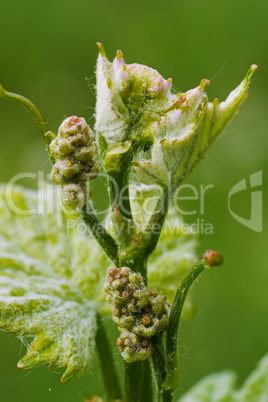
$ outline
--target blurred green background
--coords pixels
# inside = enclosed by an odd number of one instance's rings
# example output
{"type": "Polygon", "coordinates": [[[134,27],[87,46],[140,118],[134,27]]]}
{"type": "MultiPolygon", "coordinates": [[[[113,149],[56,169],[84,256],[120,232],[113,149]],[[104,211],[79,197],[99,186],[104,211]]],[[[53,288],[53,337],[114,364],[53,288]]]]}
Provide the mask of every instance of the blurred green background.
{"type": "MultiPolygon", "coordinates": [[[[268,161],[267,156],[268,142],[267,138],[268,30],[267,20],[268,4],[266,0],[245,1],[241,0],[142,0],[93,0],[38,0],[2,0],[0,4],[0,36],[1,50],[0,81],[6,89],[25,95],[36,103],[49,121],[51,129],[55,131],[65,116],[73,115],[85,116],[93,126],[96,42],[104,42],[109,58],[114,57],[116,49],[123,49],[127,63],[140,62],[157,69],[165,78],[173,77],[176,90],[185,91],[197,85],[202,78],[213,79],[208,91],[209,98],[219,97],[222,101],[241,80],[252,62],[260,66],[250,89],[250,96],[233,122],[215,144],[188,182],[198,186],[212,184],[205,197],[205,213],[189,217],[193,223],[198,218],[213,224],[214,233],[201,237],[200,254],[207,248],[219,249],[225,257],[224,267],[205,273],[195,288],[195,303],[198,307],[198,313],[194,319],[183,324],[180,336],[181,381],[179,393],[186,391],[193,383],[211,372],[232,368],[239,374],[239,384],[243,381],[259,360],[268,350],[268,275],[266,251],[268,237],[266,221],[267,205],[266,197],[268,161]],[[228,210],[228,194],[233,185],[259,170],[263,171],[263,194],[264,200],[263,231],[259,234],[243,226],[232,217],[228,210]]],[[[24,349],[12,335],[0,334],[0,400],[4,402],[37,402],[80,401],[102,391],[97,362],[91,372],[68,386],[59,384],[59,374],[48,373],[44,366],[24,373],[16,370],[16,364],[24,349]]],[[[37,128],[27,112],[17,105],[0,100],[1,157],[0,162],[1,181],[7,181],[20,172],[49,171],[48,157],[37,128]]],[[[245,191],[233,197],[232,210],[246,218],[250,217],[250,191],[245,191]]],[[[29,180],[25,185],[36,187],[36,182],[29,180]]],[[[193,201],[191,207],[199,205],[193,201]]]]}

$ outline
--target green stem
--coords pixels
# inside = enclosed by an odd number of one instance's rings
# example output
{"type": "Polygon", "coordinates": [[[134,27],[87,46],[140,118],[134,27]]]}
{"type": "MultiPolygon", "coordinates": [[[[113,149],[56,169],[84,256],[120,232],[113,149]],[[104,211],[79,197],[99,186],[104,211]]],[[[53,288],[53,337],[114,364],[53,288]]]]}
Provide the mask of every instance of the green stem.
{"type": "Polygon", "coordinates": [[[96,345],[99,356],[103,380],[106,394],[106,398],[107,402],[119,399],[122,400],[122,393],[120,384],[112,351],[107,334],[105,328],[103,320],[98,314],[97,317],[97,321],[98,327],[96,337],[96,345]]]}
{"type": "Polygon", "coordinates": [[[163,397],[164,385],[166,375],[165,358],[165,351],[164,351],[162,342],[161,335],[158,335],[153,338],[153,351],[151,360],[157,388],[158,398],[158,402],[161,402],[163,397]]]}
{"type": "Polygon", "coordinates": [[[41,113],[38,109],[30,100],[23,96],[13,93],[6,91],[0,84],[0,97],[4,99],[12,101],[21,105],[28,110],[31,114],[35,122],[38,126],[44,138],[46,144],[49,145],[49,144],[55,135],[50,131],[49,127],[47,122],[41,113]]]}
{"type": "Polygon", "coordinates": [[[173,302],[171,309],[169,320],[169,324],[167,332],[166,345],[166,354],[167,358],[166,363],[167,371],[167,375],[165,383],[166,391],[164,397],[166,402],[171,401],[173,393],[178,386],[179,372],[177,353],[178,333],[178,329],[182,310],[185,299],[188,292],[194,281],[207,267],[204,261],[201,261],[193,267],[183,280],[176,293],[173,302]]]}
{"type": "Polygon", "coordinates": [[[91,200],[81,210],[81,214],[83,218],[85,223],[88,225],[94,236],[108,256],[110,257],[117,267],[119,266],[118,253],[118,247],[111,235],[107,231],[98,219],[96,215],[91,200]]]}
{"type": "Polygon", "coordinates": [[[150,366],[148,360],[144,360],[146,361],[131,363],[125,363],[125,390],[126,402],[153,402],[152,384],[152,380],[150,366]]]}
{"type": "Polygon", "coordinates": [[[168,191],[165,189],[158,202],[147,226],[145,232],[137,234],[136,238],[136,242],[130,243],[128,247],[124,251],[120,257],[120,259],[124,265],[128,266],[132,271],[141,273],[144,278],[146,285],[147,283],[147,263],[148,257],[154,250],[157,244],[168,210],[169,204],[168,191]]]}
{"type": "Polygon", "coordinates": [[[133,272],[140,273],[143,277],[145,285],[147,285],[147,256],[142,256],[137,258],[129,259],[124,259],[121,255],[120,262],[120,266],[126,266],[130,268],[133,272]]]}
{"type": "Polygon", "coordinates": [[[172,402],[173,398],[174,390],[164,390],[163,393],[162,398],[162,402],[172,402]]]}
{"type": "MultiPolygon", "coordinates": [[[[126,260],[120,256],[120,257],[132,271],[141,273],[147,285],[147,260],[148,256],[155,248],[158,241],[165,218],[168,211],[169,201],[168,196],[168,192],[165,188],[161,197],[149,222],[144,239],[140,239],[140,242],[145,244],[137,255],[138,244],[133,251],[133,255],[129,253],[126,260]]],[[[143,363],[137,362],[138,363],[126,364],[125,374],[127,402],[149,402],[152,397],[152,381],[149,364],[144,362],[143,363]],[[145,380],[145,386],[143,384],[145,380]]],[[[163,387],[165,375],[165,361],[162,348],[160,354],[160,345],[156,339],[155,341],[155,349],[153,353],[153,366],[156,374],[158,387],[158,397],[162,398],[163,387]]]]}
{"type": "Polygon", "coordinates": [[[155,249],[160,236],[163,225],[168,211],[169,205],[169,195],[168,191],[165,187],[163,193],[156,206],[155,210],[150,219],[148,225],[146,229],[146,233],[149,233],[149,239],[148,244],[146,248],[146,252],[147,256],[151,254],[155,249]]]}
{"type": "Polygon", "coordinates": [[[121,214],[125,217],[132,220],[132,215],[129,197],[129,188],[128,183],[129,171],[116,175],[109,175],[109,186],[110,204],[113,208],[119,206],[121,214]]]}

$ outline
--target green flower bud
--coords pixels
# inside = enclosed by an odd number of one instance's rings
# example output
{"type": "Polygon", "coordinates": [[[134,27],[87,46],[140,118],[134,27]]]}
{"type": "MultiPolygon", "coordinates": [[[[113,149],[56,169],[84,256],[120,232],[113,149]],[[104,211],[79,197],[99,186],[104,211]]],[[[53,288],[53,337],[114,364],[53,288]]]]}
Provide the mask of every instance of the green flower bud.
{"type": "Polygon", "coordinates": [[[90,198],[90,190],[87,185],[82,183],[78,184],[70,183],[72,184],[63,185],[62,188],[62,202],[65,207],[71,209],[78,208],[76,207],[80,208],[88,202],[90,198]]]}
{"type": "Polygon", "coordinates": [[[121,334],[121,336],[117,340],[117,344],[122,356],[127,363],[131,363],[134,362],[148,359],[152,353],[152,346],[151,342],[130,332],[126,331],[121,334]]]}

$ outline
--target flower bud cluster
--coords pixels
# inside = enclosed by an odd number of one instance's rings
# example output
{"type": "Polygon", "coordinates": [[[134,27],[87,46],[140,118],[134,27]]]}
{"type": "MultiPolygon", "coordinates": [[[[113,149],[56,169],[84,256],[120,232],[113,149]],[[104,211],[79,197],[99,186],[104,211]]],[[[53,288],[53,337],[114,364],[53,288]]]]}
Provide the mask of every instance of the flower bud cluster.
{"type": "Polygon", "coordinates": [[[94,142],[94,134],[87,124],[84,118],[80,118],[75,115],[64,120],[59,128],[57,136],[50,144],[50,152],[55,161],[51,174],[52,180],[56,183],[62,185],[62,201],[65,207],[70,208],[82,207],[90,199],[90,191],[85,183],[96,178],[98,174],[98,166],[95,159],[97,148],[94,142]]]}
{"type": "Polygon", "coordinates": [[[169,313],[170,306],[166,301],[165,296],[159,295],[157,292],[148,290],[144,283],[141,274],[133,273],[128,267],[110,269],[107,281],[104,288],[107,295],[107,301],[115,307],[113,314],[113,319],[122,331],[124,331],[118,339],[117,344],[122,355],[127,362],[131,362],[146,359],[150,356],[152,347],[150,339],[158,333],[165,331],[168,325],[169,313]]]}
{"type": "Polygon", "coordinates": [[[125,361],[129,363],[142,360],[146,360],[151,356],[152,352],[152,344],[150,340],[142,337],[140,337],[133,333],[128,331],[124,331],[121,335],[116,342],[121,354],[125,361]]]}

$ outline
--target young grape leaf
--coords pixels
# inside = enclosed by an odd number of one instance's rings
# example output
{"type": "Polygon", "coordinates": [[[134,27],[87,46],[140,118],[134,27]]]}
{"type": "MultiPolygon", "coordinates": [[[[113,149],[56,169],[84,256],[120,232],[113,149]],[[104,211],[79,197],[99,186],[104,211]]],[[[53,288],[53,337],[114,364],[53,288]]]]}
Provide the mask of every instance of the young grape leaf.
{"type": "Polygon", "coordinates": [[[228,371],[209,375],[200,381],[194,386],[184,395],[179,400],[179,402],[256,402],[264,402],[268,401],[268,354],[262,358],[257,367],[249,376],[239,390],[235,390],[236,377],[235,373],[228,371]]]}
{"type": "Polygon", "coordinates": [[[1,186],[0,191],[0,329],[14,334],[20,338],[26,337],[26,341],[31,340],[27,353],[18,363],[18,368],[30,368],[48,362],[50,370],[59,367],[68,367],[60,380],[67,383],[87,371],[92,359],[96,326],[96,310],[98,303],[98,297],[109,265],[108,260],[94,239],[87,238],[70,227],[76,225],[75,217],[66,219],[58,204],[54,204],[52,191],[46,193],[46,197],[42,197],[42,193],[25,190],[17,186],[12,188],[1,186]]]}
{"type": "Polygon", "coordinates": [[[235,373],[227,371],[223,372],[209,375],[196,384],[192,389],[179,400],[179,402],[234,402],[234,386],[236,379],[235,373]]]}
{"type": "Polygon", "coordinates": [[[264,402],[268,400],[268,354],[262,358],[257,367],[250,375],[246,380],[241,388],[237,393],[235,401],[239,402],[251,402],[253,401],[264,402]]]}

